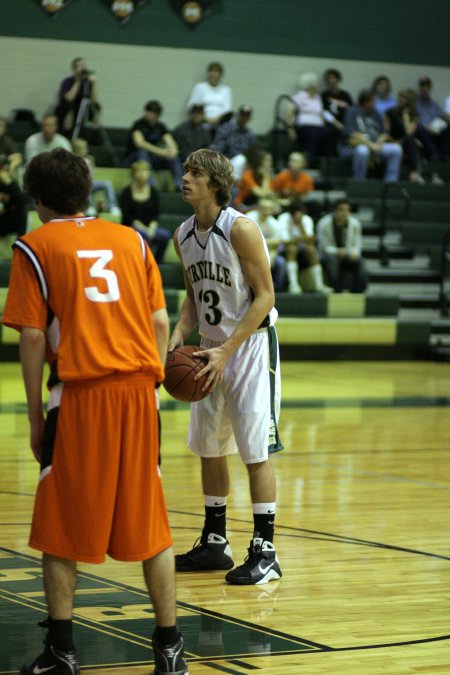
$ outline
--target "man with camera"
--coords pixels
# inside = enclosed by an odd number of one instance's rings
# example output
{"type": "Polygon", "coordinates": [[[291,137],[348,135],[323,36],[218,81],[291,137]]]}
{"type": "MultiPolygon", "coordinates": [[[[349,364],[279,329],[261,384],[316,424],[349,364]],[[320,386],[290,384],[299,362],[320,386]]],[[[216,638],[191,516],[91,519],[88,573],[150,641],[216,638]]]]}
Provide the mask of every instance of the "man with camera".
{"type": "Polygon", "coordinates": [[[96,123],[98,114],[100,107],[97,101],[97,78],[93,71],[87,70],[85,59],[78,57],[72,60],[71,66],[73,74],[63,80],[60,86],[56,111],[61,131],[70,137],[77,121],[83,99],[87,101],[87,114],[90,122],[96,123]]]}

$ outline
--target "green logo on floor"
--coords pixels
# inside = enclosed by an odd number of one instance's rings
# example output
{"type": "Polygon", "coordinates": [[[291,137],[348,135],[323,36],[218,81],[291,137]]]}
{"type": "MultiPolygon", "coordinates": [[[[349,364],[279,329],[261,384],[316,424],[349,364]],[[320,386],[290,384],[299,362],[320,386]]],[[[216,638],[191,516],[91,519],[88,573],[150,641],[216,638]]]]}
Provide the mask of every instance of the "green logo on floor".
{"type": "MultiPolygon", "coordinates": [[[[151,637],[154,626],[154,612],[145,591],[89,574],[79,572],[74,613],[74,636],[81,665],[86,668],[114,668],[150,665],[153,660],[151,637]]],[[[198,606],[178,602],[179,625],[184,635],[186,655],[191,662],[214,663],[214,667],[229,673],[241,672],[230,661],[256,657],[327,650],[326,646],[310,642],[215,612],[207,611],[198,606]],[[227,667],[220,667],[219,662],[228,663],[227,667]]],[[[0,614],[1,618],[0,675],[16,672],[24,662],[31,662],[42,649],[43,634],[36,624],[47,616],[40,560],[31,556],[0,548],[0,614]]],[[[257,589],[261,599],[260,608],[263,615],[275,600],[269,593],[275,587],[271,584],[257,589]]]]}

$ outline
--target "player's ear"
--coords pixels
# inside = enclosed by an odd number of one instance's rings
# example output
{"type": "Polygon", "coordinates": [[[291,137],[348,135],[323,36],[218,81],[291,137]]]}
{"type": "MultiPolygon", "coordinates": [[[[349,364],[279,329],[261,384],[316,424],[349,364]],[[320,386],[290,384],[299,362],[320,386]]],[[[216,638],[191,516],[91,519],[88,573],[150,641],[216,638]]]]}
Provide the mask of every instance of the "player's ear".
{"type": "Polygon", "coordinates": [[[217,198],[217,194],[220,189],[220,186],[215,183],[213,179],[210,179],[208,183],[208,186],[212,192],[214,192],[217,198]]]}

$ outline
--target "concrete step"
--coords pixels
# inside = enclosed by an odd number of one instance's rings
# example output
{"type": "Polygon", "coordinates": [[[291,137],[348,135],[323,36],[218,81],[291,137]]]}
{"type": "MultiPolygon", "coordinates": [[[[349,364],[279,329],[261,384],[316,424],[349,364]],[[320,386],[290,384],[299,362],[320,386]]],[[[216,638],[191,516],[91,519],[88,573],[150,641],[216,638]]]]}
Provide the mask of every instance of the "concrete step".
{"type": "Polygon", "coordinates": [[[443,362],[450,362],[450,347],[434,346],[430,346],[431,355],[432,355],[434,359],[443,362]]]}
{"type": "Polygon", "coordinates": [[[387,268],[371,269],[369,267],[369,273],[370,283],[389,283],[434,284],[439,284],[440,276],[438,272],[426,269],[415,268],[393,269],[387,268]]]}
{"type": "MultiPolygon", "coordinates": [[[[405,259],[410,260],[414,258],[415,252],[414,248],[410,246],[406,246],[398,244],[385,244],[385,252],[388,260],[398,260],[405,259]]],[[[382,255],[379,244],[368,245],[363,241],[363,250],[362,254],[365,259],[380,259],[382,255]]]]}
{"type": "Polygon", "coordinates": [[[440,310],[439,292],[433,293],[413,293],[400,295],[400,305],[401,309],[414,309],[418,310],[423,309],[431,309],[440,310]]]}
{"type": "Polygon", "coordinates": [[[432,335],[438,335],[443,336],[443,335],[447,336],[450,341],[450,318],[439,318],[431,322],[431,329],[432,335]]]}
{"type": "MultiPolygon", "coordinates": [[[[402,245],[401,235],[400,231],[395,232],[393,231],[389,231],[384,235],[383,241],[385,245],[402,245]]],[[[379,236],[373,236],[369,234],[363,236],[363,245],[367,245],[378,246],[380,241],[379,236]]]]}

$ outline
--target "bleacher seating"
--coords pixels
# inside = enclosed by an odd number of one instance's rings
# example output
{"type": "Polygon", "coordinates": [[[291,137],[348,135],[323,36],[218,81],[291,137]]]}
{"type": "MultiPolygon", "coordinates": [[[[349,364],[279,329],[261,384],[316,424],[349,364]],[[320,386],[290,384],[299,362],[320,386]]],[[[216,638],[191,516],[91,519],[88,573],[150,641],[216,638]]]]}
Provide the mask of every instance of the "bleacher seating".
{"type": "Polygon", "coordinates": [[[116,193],[120,193],[130,182],[130,171],[128,168],[108,167],[96,167],[94,176],[96,180],[108,180],[111,182],[116,193]]]}
{"type": "Polygon", "coordinates": [[[161,212],[158,221],[161,227],[168,229],[172,233],[174,233],[178,226],[185,220],[186,220],[187,216],[183,214],[177,214],[165,213],[161,212]]]}
{"type": "Polygon", "coordinates": [[[112,145],[117,147],[126,146],[128,141],[129,132],[129,128],[115,127],[105,127],[104,129],[112,145]]]}
{"type": "MultiPolygon", "coordinates": [[[[370,278],[369,288],[365,295],[349,294],[305,294],[294,296],[284,293],[277,294],[276,305],[279,312],[279,336],[283,355],[319,358],[328,356],[380,355],[429,354],[431,345],[450,333],[449,321],[440,317],[439,287],[443,240],[450,230],[450,163],[430,165],[429,169],[436,172],[449,182],[443,186],[414,184],[408,181],[401,181],[388,192],[384,214],[382,201],[387,185],[381,180],[354,181],[351,177],[351,162],[335,157],[321,158],[315,182],[317,188],[308,198],[325,207],[340,197],[347,195],[363,225],[363,253],[368,262],[370,278]],[[405,202],[405,189],[409,197],[409,209],[403,213],[405,202]]],[[[190,205],[184,202],[176,190],[170,172],[155,172],[155,180],[160,193],[160,225],[173,232],[192,212],[190,205]]],[[[170,243],[161,269],[172,326],[175,321],[185,294],[182,267],[170,243]]],[[[99,180],[110,180],[118,194],[130,182],[130,169],[117,167],[107,146],[91,144],[90,150],[96,159],[95,177],[99,180]]],[[[9,244],[3,243],[0,252],[0,313],[4,302],[9,273],[9,244]]],[[[117,156],[122,160],[128,136],[128,128],[105,128],[117,156]]],[[[17,334],[3,328],[0,343],[0,359],[12,354],[17,358],[17,334]]],[[[8,123],[8,131],[20,144],[37,129],[28,122],[8,123]]],[[[276,151],[286,157],[293,148],[290,139],[272,136],[264,139],[269,146],[278,143],[276,151]]],[[[40,224],[36,214],[30,211],[29,229],[40,224]]]]}
{"type": "Polygon", "coordinates": [[[121,164],[125,156],[125,147],[119,146],[113,146],[110,148],[107,146],[100,146],[90,145],[89,152],[93,157],[97,167],[113,167],[121,164]]]}
{"type": "Polygon", "coordinates": [[[14,139],[18,143],[23,144],[29,136],[39,131],[39,125],[34,123],[31,121],[8,121],[6,129],[6,133],[14,139]]]}
{"type": "Polygon", "coordinates": [[[159,200],[161,213],[168,214],[181,214],[184,220],[192,214],[192,207],[188,203],[183,201],[179,192],[174,193],[172,192],[161,192],[159,196],[159,200]]]}

